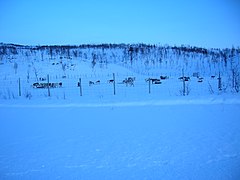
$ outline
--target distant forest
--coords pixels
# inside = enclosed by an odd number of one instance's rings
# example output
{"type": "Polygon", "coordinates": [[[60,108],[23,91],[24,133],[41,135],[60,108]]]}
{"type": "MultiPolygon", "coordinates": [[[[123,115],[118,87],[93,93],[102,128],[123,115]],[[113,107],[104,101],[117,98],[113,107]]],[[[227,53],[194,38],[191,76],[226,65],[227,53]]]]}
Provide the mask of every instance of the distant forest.
{"type": "Polygon", "coordinates": [[[164,57],[170,50],[174,54],[178,56],[193,56],[197,54],[205,55],[206,56],[210,56],[214,59],[223,59],[225,60],[234,56],[240,53],[240,47],[234,48],[236,47],[222,49],[216,48],[212,48],[208,49],[200,47],[181,45],[183,46],[171,46],[167,45],[161,46],[162,45],[140,44],[93,44],[71,45],[54,45],[32,46],[13,44],[8,44],[0,43],[0,56],[2,57],[8,55],[8,56],[15,55],[19,54],[21,50],[28,50],[30,53],[34,53],[38,51],[45,51],[50,56],[60,55],[65,56],[81,57],[81,53],[80,50],[87,49],[101,49],[102,51],[106,50],[121,49],[132,58],[139,54],[147,54],[153,51],[157,51],[160,56],[159,58],[164,57]]]}

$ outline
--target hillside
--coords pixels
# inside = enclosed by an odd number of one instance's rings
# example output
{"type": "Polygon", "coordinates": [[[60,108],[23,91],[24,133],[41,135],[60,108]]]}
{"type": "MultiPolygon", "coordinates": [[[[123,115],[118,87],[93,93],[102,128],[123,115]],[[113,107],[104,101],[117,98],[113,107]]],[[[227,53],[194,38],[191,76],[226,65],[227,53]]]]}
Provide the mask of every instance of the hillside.
{"type": "Polygon", "coordinates": [[[82,96],[82,99],[92,99],[110,100],[115,93],[115,98],[124,99],[133,99],[144,100],[149,93],[148,98],[153,99],[173,98],[181,96],[200,97],[206,97],[218,95],[236,95],[239,91],[240,86],[239,65],[240,61],[239,56],[240,52],[240,48],[212,49],[207,49],[198,47],[184,46],[153,45],[139,44],[110,44],[88,45],[70,46],[72,45],[58,46],[29,46],[1,43],[0,48],[0,100],[15,99],[40,99],[44,98],[73,100],[82,96]],[[109,83],[109,80],[113,80],[115,75],[115,83],[109,83]]]}

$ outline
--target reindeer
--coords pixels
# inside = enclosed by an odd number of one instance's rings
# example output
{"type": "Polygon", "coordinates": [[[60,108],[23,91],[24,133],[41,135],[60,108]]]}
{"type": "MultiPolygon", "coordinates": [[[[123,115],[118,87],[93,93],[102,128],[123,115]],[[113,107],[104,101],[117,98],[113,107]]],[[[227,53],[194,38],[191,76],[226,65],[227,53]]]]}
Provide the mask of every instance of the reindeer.
{"type": "Polygon", "coordinates": [[[162,80],[165,80],[169,78],[168,76],[160,76],[161,81],[162,80]]]}
{"type": "Polygon", "coordinates": [[[130,81],[134,82],[136,78],[134,77],[128,77],[128,79],[127,77],[128,81],[130,81]]]}
{"type": "Polygon", "coordinates": [[[114,83],[114,80],[112,79],[107,81],[109,83],[114,83]]]}
{"type": "Polygon", "coordinates": [[[198,83],[199,81],[200,83],[204,81],[202,80],[205,78],[199,77],[198,79],[198,83]]]}
{"type": "Polygon", "coordinates": [[[40,77],[39,80],[40,81],[46,81],[46,78],[44,78],[40,77]]]}
{"type": "Polygon", "coordinates": [[[162,80],[153,78],[149,78],[144,80],[147,82],[149,82],[149,81],[153,84],[161,84],[161,81],[162,80]]]}
{"type": "Polygon", "coordinates": [[[125,86],[131,85],[129,86],[134,86],[134,81],[130,79],[127,79],[127,78],[121,82],[127,85],[125,86]]]}
{"type": "Polygon", "coordinates": [[[100,80],[98,80],[94,83],[96,84],[100,84],[100,80]]]}
{"type": "Polygon", "coordinates": [[[161,84],[163,83],[159,80],[155,80],[157,81],[152,82],[152,84],[161,84]]]}
{"type": "Polygon", "coordinates": [[[129,78],[125,78],[122,82],[122,84],[126,84],[126,86],[131,85],[129,86],[134,86],[135,77],[127,77],[129,78]]]}
{"type": "Polygon", "coordinates": [[[179,77],[178,79],[184,81],[189,81],[190,79],[190,77],[188,77],[184,76],[185,77],[181,76],[183,77],[179,77]]]}
{"type": "Polygon", "coordinates": [[[39,87],[39,83],[33,83],[32,86],[34,88],[38,88],[39,87]]]}
{"type": "Polygon", "coordinates": [[[94,82],[93,81],[89,81],[89,86],[94,85],[94,82]]]}

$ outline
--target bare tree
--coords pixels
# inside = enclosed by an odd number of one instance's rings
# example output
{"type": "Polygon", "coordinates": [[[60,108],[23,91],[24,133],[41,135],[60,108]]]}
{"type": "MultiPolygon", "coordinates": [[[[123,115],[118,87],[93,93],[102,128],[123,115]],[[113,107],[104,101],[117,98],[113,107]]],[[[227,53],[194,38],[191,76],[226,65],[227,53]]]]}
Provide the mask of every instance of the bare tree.
{"type": "Polygon", "coordinates": [[[29,69],[27,72],[27,81],[29,84],[30,74],[29,69]]]}
{"type": "Polygon", "coordinates": [[[231,69],[232,73],[232,89],[233,89],[238,93],[240,89],[240,74],[237,67],[231,69]]]}
{"type": "Polygon", "coordinates": [[[64,73],[65,76],[66,70],[66,65],[67,67],[66,63],[61,63],[62,65],[62,69],[64,73]]]}
{"type": "Polygon", "coordinates": [[[38,80],[38,71],[34,65],[34,63],[32,63],[33,67],[33,69],[36,79],[37,82],[38,80]]]}
{"type": "Polygon", "coordinates": [[[97,56],[97,55],[93,53],[92,54],[92,63],[91,61],[92,65],[93,70],[96,64],[97,56]]]}
{"type": "Polygon", "coordinates": [[[15,74],[17,74],[18,65],[15,61],[14,66],[15,74]]]}
{"type": "Polygon", "coordinates": [[[219,71],[218,84],[218,88],[220,92],[222,89],[222,79],[219,71]]]}

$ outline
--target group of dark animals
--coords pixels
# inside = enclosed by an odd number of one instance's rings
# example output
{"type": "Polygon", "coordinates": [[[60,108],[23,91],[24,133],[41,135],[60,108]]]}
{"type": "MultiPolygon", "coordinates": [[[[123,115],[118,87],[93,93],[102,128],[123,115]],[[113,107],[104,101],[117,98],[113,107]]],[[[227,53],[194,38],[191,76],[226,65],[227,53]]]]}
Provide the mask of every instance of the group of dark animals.
{"type": "Polygon", "coordinates": [[[35,88],[55,88],[62,87],[62,82],[58,83],[33,83],[32,87],[35,88]]]}
{"type": "MultiPolygon", "coordinates": [[[[36,82],[38,83],[33,83],[32,87],[35,88],[49,88],[47,87],[53,88],[62,87],[62,82],[58,83],[51,83],[41,82],[43,83],[36,82]]],[[[146,82],[150,82],[152,84],[160,84],[163,82],[160,80],[165,80],[170,78],[167,76],[160,76],[160,78],[149,78],[145,79],[146,82]]],[[[129,78],[125,78],[121,83],[118,84],[125,84],[127,86],[134,86],[134,82],[136,78],[134,77],[127,77],[129,78]]],[[[94,85],[98,85],[100,84],[100,80],[96,80],[98,81],[89,81],[89,86],[94,85]]],[[[177,78],[182,81],[189,81],[190,79],[191,78],[187,76],[184,76],[177,78]]],[[[203,82],[203,78],[198,76],[195,76],[198,78],[198,82],[203,82]]],[[[111,79],[106,82],[110,83],[114,83],[114,79],[111,79]]],[[[39,78],[39,81],[46,81],[46,78],[39,78]]],[[[80,82],[79,81],[77,85],[78,87],[80,86],[80,82]]],[[[215,76],[211,76],[211,78],[215,78],[215,76]]]]}
{"type": "Polygon", "coordinates": [[[32,84],[32,87],[35,88],[57,88],[62,87],[62,82],[57,83],[53,83],[43,82],[47,80],[47,78],[43,77],[39,77],[41,78],[37,78],[39,79],[37,80],[42,82],[37,82],[32,84]]]}
{"type": "MultiPolygon", "coordinates": [[[[188,77],[184,76],[183,78],[183,76],[178,78],[178,79],[182,81],[189,81],[190,79],[190,77],[188,77]]],[[[196,82],[202,83],[204,78],[202,77],[197,77],[198,81],[196,82]]],[[[214,77],[216,76],[211,76],[212,79],[216,78],[214,77]]]]}
{"type": "MultiPolygon", "coordinates": [[[[146,82],[150,82],[149,81],[153,84],[160,84],[162,83],[161,80],[165,80],[169,78],[168,76],[160,76],[160,78],[159,79],[151,78],[145,79],[146,82]]],[[[133,86],[134,88],[134,83],[136,79],[135,77],[128,77],[126,78],[121,82],[117,84],[125,84],[127,86],[133,86]]],[[[93,81],[89,81],[89,86],[96,84],[100,84],[100,80],[99,80],[95,82],[93,81]]],[[[112,79],[110,80],[106,81],[109,83],[114,83],[114,79],[112,79]]],[[[79,83],[78,86],[80,85],[79,83]]]]}
{"type": "MultiPolygon", "coordinates": [[[[129,78],[125,78],[120,84],[126,84],[126,86],[130,85],[128,86],[134,86],[135,77],[127,77],[129,78]]],[[[95,81],[89,81],[89,86],[94,85],[99,85],[100,84],[100,80],[96,80],[98,81],[93,82],[95,81]]],[[[106,82],[108,83],[113,83],[116,81],[113,79],[111,79],[106,82]]],[[[80,84],[78,81],[78,86],[79,88],[80,84]]]]}
{"type": "Polygon", "coordinates": [[[95,81],[97,82],[89,81],[89,86],[96,84],[100,84],[100,80],[95,81]]]}
{"type": "Polygon", "coordinates": [[[161,80],[165,80],[169,78],[168,76],[160,76],[160,78],[159,79],[155,78],[149,78],[144,80],[147,82],[149,82],[153,84],[161,84],[162,83],[161,80]]]}

